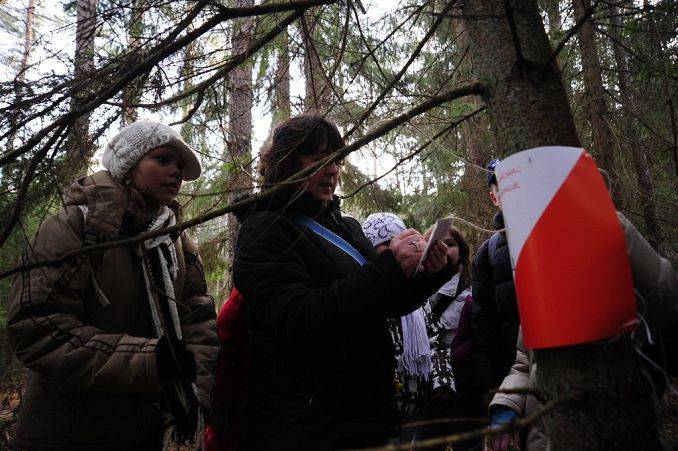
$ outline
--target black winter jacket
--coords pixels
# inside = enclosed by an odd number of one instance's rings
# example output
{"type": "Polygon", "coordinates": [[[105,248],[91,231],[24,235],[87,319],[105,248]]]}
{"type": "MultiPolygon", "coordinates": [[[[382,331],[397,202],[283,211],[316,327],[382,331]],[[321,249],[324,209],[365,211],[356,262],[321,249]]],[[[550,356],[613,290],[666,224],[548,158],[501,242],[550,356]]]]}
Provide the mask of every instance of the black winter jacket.
{"type": "MultiPolygon", "coordinates": [[[[490,240],[485,241],[478,250],[473,260],[472,273],[472,291],[474,302],[472,308],[472,351],[470,359],[475,386],[483,390],[497,388],[510,369],[516,357],[516,345],[520,323],[508,245],[505,233],[501,232],[492,262],[490,256],[490,240]]],[[[499,211],[494,218],[494,229],[504,229],[503,215],[499,211]]]]}
{"type": "Polygon", "coordinates": [[[340,215],[338,201],[325,206],[307,195],[303,195],[283,212],[276,201],[259,209],[244,221],[238,239],[233,283],[246,299],[251,357],[248,393],[248,435],[251,449],[335,449],[384,444],[398,420],[394,394],[394,357],[391,339],[386,324],[386,317],[397,317],[413,311],[452,274],[407,279],[389,250],[377,256],[356,220],[340,215]],[[290,216],[291,212],[301,213],[317,221],[352,244],[370,262],[361,267],[354,259],[334,245],[296,223],[290,216]]]}

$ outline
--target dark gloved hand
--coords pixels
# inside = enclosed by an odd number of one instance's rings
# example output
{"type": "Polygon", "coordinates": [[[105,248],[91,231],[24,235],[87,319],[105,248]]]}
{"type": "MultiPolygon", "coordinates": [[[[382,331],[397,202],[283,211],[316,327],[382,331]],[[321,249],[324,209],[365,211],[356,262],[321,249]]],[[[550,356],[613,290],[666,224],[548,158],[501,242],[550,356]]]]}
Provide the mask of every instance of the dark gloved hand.
{"type": "Polygon", "coordinates": [[[171,418],[170,422],[173,426],[172,439],[181,444],[185,444],[194,443],[198,425],[200,407],[199,402],[191,384],[185,380],[177,379],[173,379],[164,385],[162,395],[162,411],[169,414],[171,418]]]}
{"type": "Polygon", "coordinates": [[[192,352],[187,349],[185,343],[179,340],[173,339],[168,339],[166,335],[159,339],[156,349],[156,364],[159,380],[163,382],[174,379],[184,378],[190,382],[195,382],[197,375],[197,370],[195,358],[192,352]]]}

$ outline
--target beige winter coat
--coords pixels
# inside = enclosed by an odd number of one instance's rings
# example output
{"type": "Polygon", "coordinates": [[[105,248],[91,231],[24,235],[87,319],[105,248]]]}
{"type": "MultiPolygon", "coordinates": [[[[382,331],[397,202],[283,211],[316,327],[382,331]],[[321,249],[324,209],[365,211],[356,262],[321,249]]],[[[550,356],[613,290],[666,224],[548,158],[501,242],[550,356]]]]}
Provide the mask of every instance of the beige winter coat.
{"type": "MultiPolygon", "coordinates": [[[[670,262],[657,254],[627,218],[618,213],[619,218],[624,230],[628,254],[635,288],[644,300],[645,309],[639,303],[639,310],[651,327],[661,327],[678,317],[678,277],[670,262]]],[[[530,388],[536,386],[537,365],[532,351],[525,348],[521,330],[518,338],[516,360],[510,372],[502,382],[499,390],[530,388]]],[[[490,404],[490,410],[497,406],[505,406],[512,409],[522,417],[529,415],[539,409],[539,403],[533,395],[497,393],[490,404]]],[[[550,450],[543,421],[539,420],[528,430],[527,443],[528,451],[550,450]]]]}
{"type": "MultiPolygon", "coordinates": [[[[156,368],[156,346],[140,263],[136,253],[136,246],[116,247],[86,256],[81,255],[58,265],[44,266],[19,274],[13,282],[8,313],[8,335],[16,356],[30,371],[29,385],[21,407],[15,443],[21,448],[92,449],[99,447],[131,446],[158,435],[162,420],[158,405],[161,389],[156,368]]],[[[54,260],[83,245],[85,230],[82,211],[76,205],[87,204],[89,230],[100,234],[100,242],[117,236],[127,212],[141,212],[139,196],[113,181],[108,173],[104,171],[78,181],[67,190],[65,208],[43,222],[27,254],[28,261],[54,260]]],[[[175,288],[183,338],[196,357],[200,400],[204,408],[209,408],[213,363],[216,358],[218,345],[213,299],[206,294],[206,286],[196,246],[183,233],[175,242],[179,267],[175,288]]],[[[138,215],[127,214],[127,222],[138,215]]]]}

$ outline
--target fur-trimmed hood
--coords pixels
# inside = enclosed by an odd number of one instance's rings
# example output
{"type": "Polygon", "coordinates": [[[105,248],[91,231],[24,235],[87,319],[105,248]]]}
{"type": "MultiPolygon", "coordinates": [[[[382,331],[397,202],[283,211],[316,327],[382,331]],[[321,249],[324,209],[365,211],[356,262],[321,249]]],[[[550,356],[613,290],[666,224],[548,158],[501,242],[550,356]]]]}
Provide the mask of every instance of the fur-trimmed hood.
{"type": "MultiPolygon", "coordinates": [[[[144,227],[153,217],[156,213],[149,210],[141,194],[132,187],[116,182],[108,171],[102,170],[91,175],[78,178],[64,190],[64,206],[86,205],[88,212],[85,219],[87,228],[108,236],[133,235],[141,231],[144,227]]],[[[178,224],[181,220],[182,214],[180,203],[173,201],[167,206],[174,211],[178,224]]]]}

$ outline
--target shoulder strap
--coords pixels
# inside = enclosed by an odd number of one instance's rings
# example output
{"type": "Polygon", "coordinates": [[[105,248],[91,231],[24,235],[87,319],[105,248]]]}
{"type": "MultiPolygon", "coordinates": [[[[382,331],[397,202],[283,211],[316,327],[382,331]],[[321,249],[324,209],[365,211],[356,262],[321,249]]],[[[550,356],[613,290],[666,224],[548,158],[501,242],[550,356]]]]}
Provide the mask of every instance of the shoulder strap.
{"type": "Polygon", "coordinates": [[[495,264],[495,260],[496,254],[498,248],[499,242],[501,236],[501,232],[495,232],[490,239],[488,245],[488,254],[490,263],[494,268],[495,264]]]}
{"type": "Polygon", "coordinates": [[[307,228],[328,241],[355,259],[361,266],[368,262],[352,245],[336,234],[307,216],[299,214],[290,214],[291,218],[298,224],[307,228]]]}

